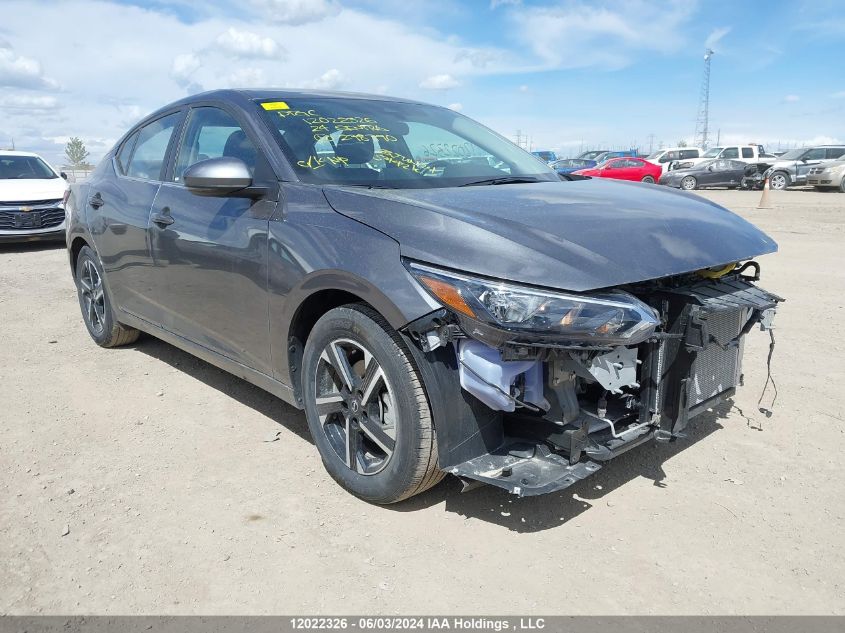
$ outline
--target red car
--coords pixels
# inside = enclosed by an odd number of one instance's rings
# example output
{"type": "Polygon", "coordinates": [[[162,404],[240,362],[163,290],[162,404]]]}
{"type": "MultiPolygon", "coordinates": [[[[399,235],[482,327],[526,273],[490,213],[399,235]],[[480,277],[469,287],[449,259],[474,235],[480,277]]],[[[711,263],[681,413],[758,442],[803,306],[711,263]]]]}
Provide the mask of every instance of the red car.
{"type": "Polygon", "coordinates": [[[662,173],[662,167],[639,158],[629,157],[621,157],[608,160],[594,167],[573,172],[578,175],[654,183],[658,181],[662,173]]]}

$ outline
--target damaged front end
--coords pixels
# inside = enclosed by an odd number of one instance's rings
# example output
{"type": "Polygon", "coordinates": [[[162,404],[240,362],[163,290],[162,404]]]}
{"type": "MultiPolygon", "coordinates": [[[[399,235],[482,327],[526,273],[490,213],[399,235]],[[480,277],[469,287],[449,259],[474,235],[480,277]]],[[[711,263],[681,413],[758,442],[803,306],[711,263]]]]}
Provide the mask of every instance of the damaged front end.
{"type": "Polygon", "coordinates": [[[446,307],[408,325],[404,332],[418,344],[413,351],[427,384],[438,436],[440,467],[467,482],[473,480],[501,487],[521,497],[558,491],[597,471],[603,463],[649,440],[669,441],[683,436],[689,420],[729,397],[742,382],[741,368],[744,337],[756,325],[768,331],[780,298],[757,287],[760,266],[753,262],[644,282],[592,294],[561,293],[478,278],[408,262],[409,271],[446,307]]]}

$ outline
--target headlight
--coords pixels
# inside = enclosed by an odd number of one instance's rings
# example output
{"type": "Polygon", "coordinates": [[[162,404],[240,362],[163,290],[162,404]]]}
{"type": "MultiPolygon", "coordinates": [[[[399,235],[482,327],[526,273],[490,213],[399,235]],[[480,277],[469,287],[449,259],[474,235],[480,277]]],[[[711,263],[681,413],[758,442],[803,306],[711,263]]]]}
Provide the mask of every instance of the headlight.
{"type": "Polygon", "coordinates": [[[410,271],[434,297],[461,317],[466,317],[515,334],[533,333],[542,337],[580,344],[605,345],[617,344],[630,345],[641,342],[651,336],[659,323],[658,317],[652,308],[628,293],[616,291],[580,295],[537,289],[450,272],[415,263],[409,263],[410,271]]]}

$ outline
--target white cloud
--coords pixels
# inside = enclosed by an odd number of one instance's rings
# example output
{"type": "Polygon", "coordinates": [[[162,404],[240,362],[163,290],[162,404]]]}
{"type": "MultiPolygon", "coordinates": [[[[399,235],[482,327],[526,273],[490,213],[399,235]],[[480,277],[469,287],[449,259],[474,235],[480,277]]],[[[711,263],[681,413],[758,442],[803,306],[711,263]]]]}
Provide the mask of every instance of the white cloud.
{"type": "Polygon", "coordinates": [[[17,94],[7,94],[0,97],[0,109],[19,110],[33,112],[39,112],[47,110],[53,110],[59,107],[56,97],[40,95],[36,96],[17,94]]]}
{"type": "Polygon", "coordinates": [[[546,7],[526,7],[508,14],[516,30],[516,34],[541,62],[537,70],[561,68],[588,68],[618,69],[631,65],[637,58],[637,53],[646,52],[670,53],[679,50],[686,42],[682,29],[696,10],[695,4],[684,0],[660,3],[632,0],[606,8],[597,7],[592,3],[575,0],[560,6],[546,7]]]}
{"type": "Polygon", "coordinates": [[[272,21],[295,26],[320,21],[328,17],[336,15],[340,10],[340,5],[330,0],[253,0],[253,4],[272,21]]]}
{"type": "Polygon", "coordinates": [[[430,90],[446,90],[458,87],[461,84],[451,74],[436,74],[428,77],[421,82],[420,81],[419,87],[430,90]]]}
{"type": "Polygon", "coordinates": [[[190,93],[200,92],[202,89],[201,85],[195,80],[196,75],[202,65],[197,55],[190,53],[178,54],[173,60],[170,76],[179,86],[185,89],[190,93]]]}
{"type": "Polygon", "coordinates": [[[499,7],[507,5],[516,6],[521,4],[521,0],[490,0],[490,9],[494,10],[499,7]]]}
{"type": "Polygon", "coordinates": [[[229,75],[225,83],[226,87],[239,88],[257,88],[267,84],[263,70],[259,68],[248,67],[236,70],[229,75]]]}
{"type": "Polygon", "coordinates": [[[784,102],[790,103],[794,103],[800,101],[800,96],[792,94],[789,94],[784,97],[784,102]]]}
{"type": "Polygon", "coordinates": [[[845,98],[845,90],[841,91],[839,91],[832,94],[831,97],[836,99],[845,98]]]}
{"type": "Polygon", "coordinates": [[[40,62],[34,59],[17,54],[8,42],[0,39],[0,86],[11,88],[40,89],[56,89],[60,86],[56,81],[44,75],[40,62]]]}
{"type": "Polygon", "coordinates": [[[344,78],[341,72],[337,68],[332,68],[315,79],[303,82],[300,87],[307,89],[331,90],[337,88],[344,83],[344,78]]]}
{"type": "Polygon", "coordinates": [[[705,48],[708,48],[716,50],[722,38],[726,35],[731,31],[731,27],[722,27],[714,30],[709,34],[705,41],[705,48]]]}
{"type": "Polygon", "coordinates": [[[519,92],[524,92],[522,93],[528,92],[529,89],[527,85],[523,84],[518,87],[519,92]]]}
{"type": "Polygon", "coordinates": [[[457,112],[461,112],[463,109],[463,105],[460,103],[453,103],[446,106],[450,109],[457,112]]]}
{"type": "Polygon", "coordinates": [[[216,45],[222,50],[239,57],[254,58],[285,59],[286,52],[276,41],[269,37],[265,37],[255,33],[230,27],[216,38],[216,45]]]}

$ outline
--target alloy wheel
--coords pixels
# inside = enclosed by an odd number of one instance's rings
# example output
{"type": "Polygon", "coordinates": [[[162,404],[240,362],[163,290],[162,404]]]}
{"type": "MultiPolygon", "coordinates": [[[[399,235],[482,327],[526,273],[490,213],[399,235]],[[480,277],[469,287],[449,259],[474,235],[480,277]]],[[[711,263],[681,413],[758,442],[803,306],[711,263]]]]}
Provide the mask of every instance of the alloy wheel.
{"type": "Polygon", "coordinates": [[[787,185],[786,177],[780,173],[776,173],[771,176],[770,181],[770,186],[772,189],[779,190],[785,189],[787,185]]]}
{"type": "Polygon", "coordinates": [[[83,269],[79,281],[85,316],[92,330],[98,334],[103,333],[105,326],[105,296],[101,277],[94,264],[89,258],[83,262],[83,269]]]}
{"type": "Polygon", "coordinates": [[[315,402],[321,428],[333,450],[349,469],[363,475],[374,475],[385,468],[394,452],[396,441],[395,399],[385,372],[370,351],[360,343],[349,339],[334,339],[323,349],[316,367],[315,402]]]}
{"type": "Polygon", "coordinates": [[[695,190],[697,183],[694,177],[688,176],[682,179],[681,183],[681,187],[685,190],[695,190]]]}

